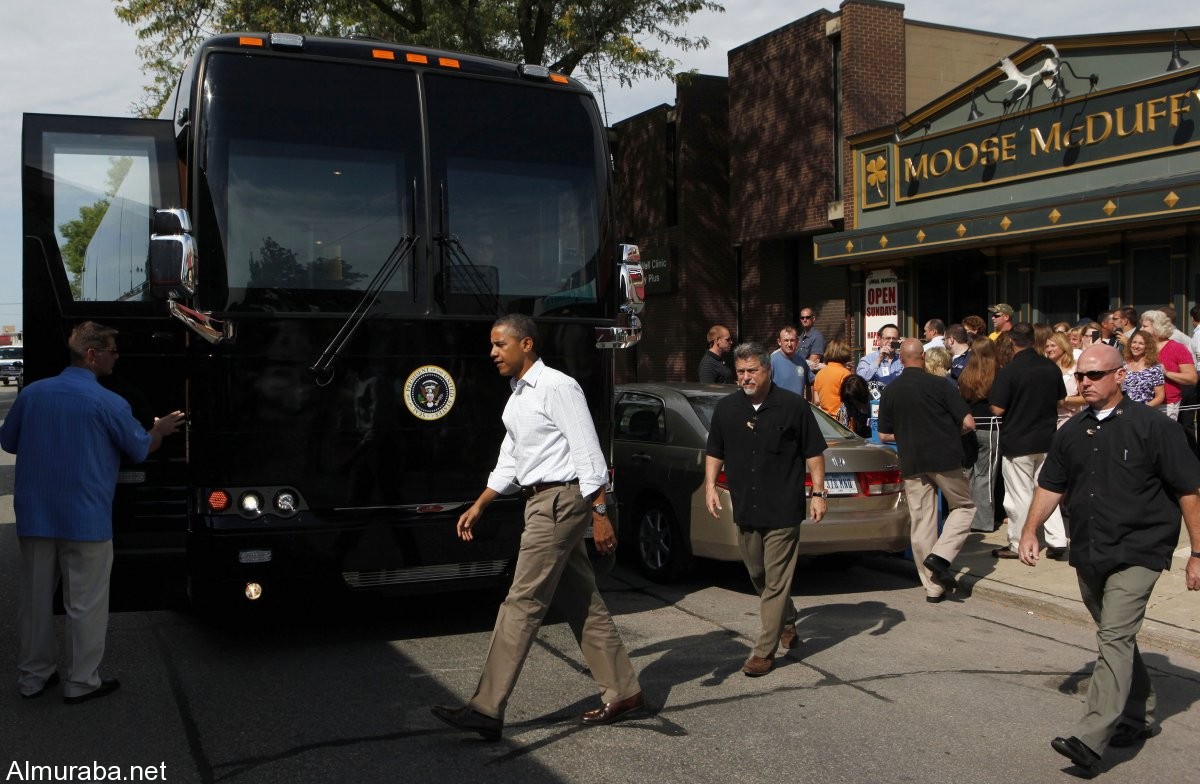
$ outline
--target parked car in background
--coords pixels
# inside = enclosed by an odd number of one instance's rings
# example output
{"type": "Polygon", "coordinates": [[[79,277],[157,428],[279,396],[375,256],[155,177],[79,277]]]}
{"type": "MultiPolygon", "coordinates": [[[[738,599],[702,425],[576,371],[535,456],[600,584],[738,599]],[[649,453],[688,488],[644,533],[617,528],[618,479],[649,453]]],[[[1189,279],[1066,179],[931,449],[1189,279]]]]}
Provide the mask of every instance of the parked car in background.
{"type": "MultiPolygon", "coordinates": [[[[737,530],[723,473],[717,478],[722,510],[717,520],[706,510],[704,486],[705,450],[712,413],[719,399],[737,390],[727,385],[655,383],[640,383],[617,386],[614,399],[614,481],[620,493],[622,550],[632,553],[640,572],[661,583],[681,578],[693,566],[695,556],[738,562],[737,530]]],[[[806,555],[875,551],[901,551],[909,545],[909,520],[896,453],[890,448],[868,443],[814,406],[814,415],[827,443],[825,486],[829,493],[827,516],[818,524],[806,523],[801,526],[800,552],[806,555]]]]}
{"type": "Polygon", "coordinates": [[[23,380],[23,346],[0,346],[0,382],[5,386],[14,383],[21,388],[23,380]]]}

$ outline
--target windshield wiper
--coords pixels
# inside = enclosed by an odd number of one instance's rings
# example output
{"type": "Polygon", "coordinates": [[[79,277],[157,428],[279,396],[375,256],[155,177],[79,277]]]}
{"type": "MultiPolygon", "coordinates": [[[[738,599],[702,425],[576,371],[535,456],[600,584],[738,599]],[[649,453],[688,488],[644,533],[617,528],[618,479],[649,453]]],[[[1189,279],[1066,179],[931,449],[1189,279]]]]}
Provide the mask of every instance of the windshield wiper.
{"type": "Polygon", "coordinates": [[[450,293],[464,293],[471,294],[482,309],[494,311],[498,315],[503,315],[498,289],[498,272],[495,267],[476,265],[456,235],[452,234],[442,234],[435,238],[445,251],[451,262],[450,267],[452,274],[447,275],[443,288],[443,295],[450,293]],[[496,275],[494,283],[488,278],[496,275]]]}
{"type": "Polygon", "coordinates": [[[332,379],[332,367],[371,308],[375,306],[383,290],[405,259],[413,250],[418,239],[417,234],[410,234],[402,237],[369,283],[362,298],[317,360],[308,370],[315,378],[317,383],[323,386],[332,379]]]}

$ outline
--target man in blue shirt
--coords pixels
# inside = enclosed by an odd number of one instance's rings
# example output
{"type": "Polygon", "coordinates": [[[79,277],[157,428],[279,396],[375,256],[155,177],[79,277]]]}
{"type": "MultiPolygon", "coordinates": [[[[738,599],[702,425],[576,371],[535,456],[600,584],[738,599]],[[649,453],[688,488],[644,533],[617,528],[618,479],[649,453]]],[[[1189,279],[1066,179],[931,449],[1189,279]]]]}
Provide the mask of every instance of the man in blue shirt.
{"type": "Polygon", "coordinates": [[[110,375],[117,359],[116,330],[90,321],[75,327],[68,341],[72,363],[60,375],[28,385],[15,401],[0,430],[0,447],[17,456],[14,501],[22,566],[18,610],[18,683],[23,698],[35,698],[59,682],[57,645],[53,621],[53,597],[61,575],[66,616],[67,661],[64,703],[73,704],[108,695],[119,688],[119,680],[99,677],[108,621],[109,578],[112,564],[112,503],[122,454],[139,463],[182,425],[184,416],[179,410],[156,420],[149,432],[140,426],[126,400],[99,385],[99,377],[110,375]]]}
{"type": "Polygon", "coordinates": [[[876,350],[869,353],[862,358],[856,367],[856,373],[870,385],[878,389],[884,388],[902,372],[903,366],[899,358],[900,334],[898,326],[894,324],[886,324],[879,329],[875,339],[876,350]]]}
{"type": "Polygon", "coordinates": [[[786,326],[781,329],[777,340],[779,348],[770,355],[771,383],[800,395],[804,395],[806,385],[811,383],[809,366],[807,356],[798,351],[799,339],[796,327],[786,326]]]}

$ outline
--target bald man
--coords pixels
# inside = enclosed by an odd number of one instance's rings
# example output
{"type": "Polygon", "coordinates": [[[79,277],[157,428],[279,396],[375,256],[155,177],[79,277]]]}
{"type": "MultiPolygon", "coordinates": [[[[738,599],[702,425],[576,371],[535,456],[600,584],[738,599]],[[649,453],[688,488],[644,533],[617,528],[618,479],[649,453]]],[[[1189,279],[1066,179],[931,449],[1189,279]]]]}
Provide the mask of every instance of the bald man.
{"type": "Polygon", "coordinates": [[[965,543],[975,511],[964,466],[963,436],[974,432],[975,424],[968,407],[952,382],[925,372],[922,342],[910,337],[902,342],[899,355],[904,371],[885,388],[881,402],[878,428],[880,440],[897,445],[911,520],[911,544],[919,578],[926,592],[927,602],[938,603],[957,587],[951,564],[965,543]],[[942,492],[950,509],[940,538],[938,534],[938,489],[942,492]]]}
{"type": "Polygon", "coordinates": [[[1076,569],[1082,600],[1097,624],[1098,657],[1089,686],[1085,714],[1068,737],[1055,737],[1051,747],[1086,771],[1094,773],[1107,746],[1129,746],[1157,735],[1161,729],[1155,717],[1156,698],[1150,675],[1141,659],[1136,640],[1152,590],[1162,571],[1169,569],[1178,540],[1181,513],[1190,538],[1191,552],[1184,571],[1187,589],[1200,591],[1200,465],[1179,425],[1159,412],[1130,400],[1120,391],[1125,372],[1121,353],[1109,345],[1095,345],[1082,352],[1074,374],[1087,407],[1069,420],[1056,432],[1045,460],[1018,545],[1019,560],[1032,567],[1039,563],[1039,530],[1066,496],[1071,540],[1068,563],[1076,569]]]}

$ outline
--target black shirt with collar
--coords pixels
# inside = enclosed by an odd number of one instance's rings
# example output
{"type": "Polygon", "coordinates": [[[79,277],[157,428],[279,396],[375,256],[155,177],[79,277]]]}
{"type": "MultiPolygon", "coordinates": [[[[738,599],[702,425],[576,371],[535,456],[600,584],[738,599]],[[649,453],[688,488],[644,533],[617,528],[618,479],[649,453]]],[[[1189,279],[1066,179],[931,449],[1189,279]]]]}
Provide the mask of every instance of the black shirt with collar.
{"type": "Polygon", "coordinates": [[[988,397],[992,404],[1004,410],[999,439],[1000,452],[1005,457],[1011,458],[1047,452],[1057,427],[1057,406],[1067,395],[1061,369],[1056,363],[1039,355],[1030,347],[1019,352],[998,372],[988,397]]]}
{"type": "Polygon", "coordinates": [[[885,388],[881,399],[878,426],[879,432],[893,434],[896,439],[902,476],[907,477],[962,468],[964,460],[962,424],[969,412],[969,407],[952,382],[915,366],[909,368],[885,388]]]}
{"type": "Polygon", "coordinates": [[[1124,565],[1136,565],[1155,570],[1168,569],[1179,538],[1181,514],[1177,496],[1200,489],[1200,463],[1189,447],[1183,429],[1163,413],[1123,397],[1110,416],[1100,421],[1090,407],[1075,415],[1058,430],[1039,476],[1038,485],[1055,493],[1066,493],[1070,541],[1069,561],[1072,566],[1104,574],[1124,565]]]}
{"type": "Polygon", "coordinates": [[[729,384],[734,383],[734,371],[715,354],[707,349],[699,364],[698,373],[698,378],[701,383],[718,383],[729,384]]]}
{"type": "Polygon", "coordinates": [[[821,455],[827,446],[808,402],[801,396],[772,384],[757,412],[744,392],[740,390],[720,400],[714,410],[706,451],[708,455],[724,461],[724,467],[733,503],[734,519],[739,526],[750,528],[781,528],[799,525],[806,516],[807,508],[805,483],[806,459],[821,455]]]}

